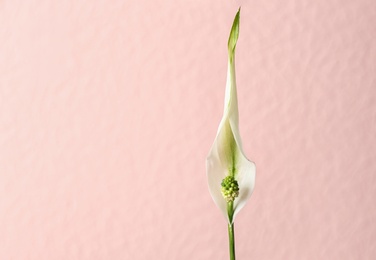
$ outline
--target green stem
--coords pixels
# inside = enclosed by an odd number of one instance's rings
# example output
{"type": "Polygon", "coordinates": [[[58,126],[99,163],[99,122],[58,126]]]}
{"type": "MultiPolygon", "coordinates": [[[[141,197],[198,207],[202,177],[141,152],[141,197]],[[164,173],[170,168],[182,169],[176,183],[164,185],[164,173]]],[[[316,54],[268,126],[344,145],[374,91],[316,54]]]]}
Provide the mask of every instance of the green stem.
{"type": "Polygon", "coordinates": [[[227,203],[227,208],[229,219],[228,229],[229,239],[229,244],[230,256],[230,260],[235,260],[235,248],[234,229],[233,216],[234,212],[233,207],[233,203],[232,201],[227,203]]]}
{"type": "Polygon", "coordinates": [[[229,241],[230,256],[230,260],[235,260],[235,248],[234,231],[234,223],[230,224],[228,224],[229,241]]]}

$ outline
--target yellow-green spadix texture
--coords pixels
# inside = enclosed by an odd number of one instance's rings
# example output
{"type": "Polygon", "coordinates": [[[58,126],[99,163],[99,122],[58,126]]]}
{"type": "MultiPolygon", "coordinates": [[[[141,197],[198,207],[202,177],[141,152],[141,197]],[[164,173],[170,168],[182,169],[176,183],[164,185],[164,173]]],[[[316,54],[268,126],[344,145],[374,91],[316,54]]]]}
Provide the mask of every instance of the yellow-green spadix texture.
{"type": "Polygon", "coordinates": [[[239,10],[234,20],[228,43],[229,58],[228,56],[228,66],[225,99],[224,113],[218,129],[217,134],[206,161],[207,174],[210,193],[216,205],[220,208],[226,219],[230,222],[227,209],[227,202],[221,192],[221,183],[224,178],[229,175],[233,175],[237,181],[239,186],[239,194],[233,203],[234,214],[231,222],[233,222],[237,214],[244,206],[252,194],[255,184],[255,175],[256,171],[255,164],[247,159],[242,149],[241,140],[239,132],[237,91],[236,89],[235,68],[235,49],[239,31],[239,10]]]}

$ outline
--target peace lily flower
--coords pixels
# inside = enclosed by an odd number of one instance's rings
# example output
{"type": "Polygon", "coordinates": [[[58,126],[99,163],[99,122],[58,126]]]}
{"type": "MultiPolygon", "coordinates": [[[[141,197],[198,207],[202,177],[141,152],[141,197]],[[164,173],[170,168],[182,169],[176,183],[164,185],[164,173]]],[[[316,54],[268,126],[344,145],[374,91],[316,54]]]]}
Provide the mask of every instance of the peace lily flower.
{"type": "Polygon", "coordinates": [[[234,233],[234,229],[233,222],[235,217],[244,206],[250,197],[253,191],[255,183],[255,173],[256,171],[255,164],[247,159],[243,151],[239,132],[238,113],[238,106],[235,73],[235,49],[239,33],[239,28],[240,8],[235,17],[230,34],[228,42],[228,50],[229,54],[228,61],[228,67],[225,100],[224,113],[218,129],[217,134],[206,161],[207,174],[210,193],[215,203],[220,209],[228,221],[228,225],[230,244],[230,258],[235,260],[234,233]]]}

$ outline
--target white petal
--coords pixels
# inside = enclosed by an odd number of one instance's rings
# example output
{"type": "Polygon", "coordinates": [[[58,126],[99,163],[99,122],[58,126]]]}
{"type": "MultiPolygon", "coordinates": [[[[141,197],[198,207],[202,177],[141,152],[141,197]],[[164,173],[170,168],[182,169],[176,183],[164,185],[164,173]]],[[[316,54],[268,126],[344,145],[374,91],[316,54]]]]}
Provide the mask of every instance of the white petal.
{"type": "Polygon", "coordinates": [[[239,185],[239,197],[234,200],[234,211],[233,222],[238,212],[242,209],[252,194],[255,184],[255,164],[247,159],[242,149],[241,140],[238,125],[238,108],[236,88],[235,72],[234,59],[233,62],[229,61],[228,66],[224,114],[218,129],[217,135],[207,158],[207,174],[210,192],[213,199],[216,204],[220,209],[227,220],[229,221],[227,210],[227,203],[223,197],[221,191],[221,181],[227,176],[234,161],[235,161],[236,174],[235,177],[239,185]]]}
{"type": "Polygon", "coordinates": [[[234,204],[234,210],[233,221],[239,212],[243,208],[253,192],[255,185],[256,168],[254,163],[250,161],[241,153],[238,155],[237,168],[236,180],[238,181],[239,189],[239,197],[235,199],[234,204]]]}
{"type": "Polygon", "coordinates": [[[214,143],[209,155],[206,161],[206,169],[208,181],[209,190],[212,197],[215,203],[222,212],[224,217],[228,220],[227,211],[227,203],[223,197],[221,191],[221,182],[225,177],[227,173],[227,169],[223,168],[221,164],[217,150],[216,143],[214,143]]]}
{"type": "Polygon", "coordinates": [[[208,156],[206,164],[209,189],[212,197],[217,206],[219,207],[227,221],[229,221],[227,210],[227,203],[223,197],[221,191],[221,182],[228,174],[231,166],[229,156],[227,153],[228,149],[228,146],[225,140],[229,130],[235,143],[236,157],[236,180],[238,181],[239,189],[239,197],[234,200],[234,212],[233,221],[237,214],[244,206],[252,194],[255,184],[255,164],[247,159],[241,149],[238,143],[240,140],[238,129],[231,127],[231,120],[225,120],[228,118],[224,118],[223,122],[221,122],[219,131],[208,156]]]}

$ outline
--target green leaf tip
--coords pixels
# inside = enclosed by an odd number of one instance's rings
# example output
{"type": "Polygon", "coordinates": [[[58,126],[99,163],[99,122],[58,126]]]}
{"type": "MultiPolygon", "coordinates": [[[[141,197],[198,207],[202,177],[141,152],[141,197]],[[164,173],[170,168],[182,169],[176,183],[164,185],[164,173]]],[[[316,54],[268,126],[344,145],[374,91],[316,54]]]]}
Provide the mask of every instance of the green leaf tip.
{"type": "Polygon", "coordinates": [[[228,42],[228,49],[230,58],[232,61],[235,51],[235,49],[237,42],[239,34],[240,15],[240,9],[241,11],[240,7],[234,19],[229,37],[228,42]]]}

